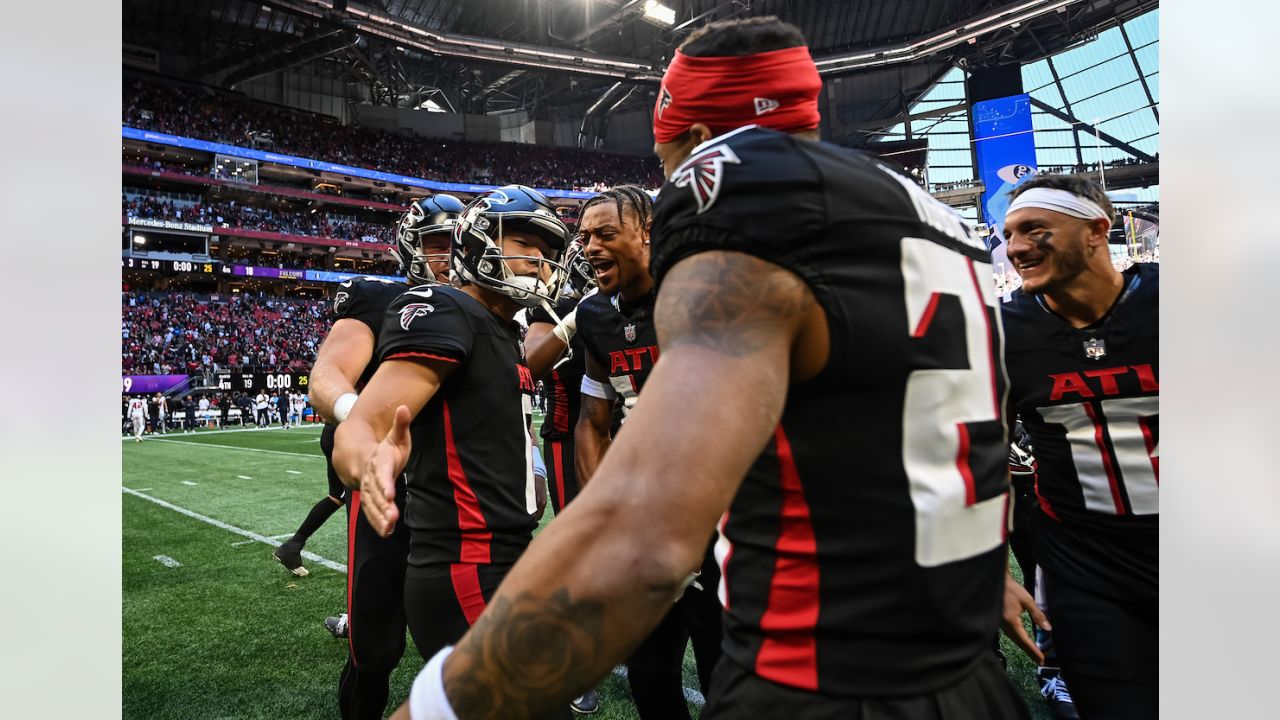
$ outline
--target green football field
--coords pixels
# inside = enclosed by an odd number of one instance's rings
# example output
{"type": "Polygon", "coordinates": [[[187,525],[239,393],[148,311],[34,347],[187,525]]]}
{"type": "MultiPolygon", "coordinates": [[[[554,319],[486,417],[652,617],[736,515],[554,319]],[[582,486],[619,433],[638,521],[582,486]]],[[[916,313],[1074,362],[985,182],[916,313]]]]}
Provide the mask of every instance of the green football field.
{"type": "MultiPolygon", "coordinates": [[[[337,512],[307,543],[304,563],[311,573],[301,579],[290,574],[270,555],[275,545],[291,536],[315,502],[327,493],[327,484],[318,428],[214,431],[147,436],[143,444],[124,439],[122,477],[122,665],[123,717],[143,719],[338,718],[335,687],[346,656],[346,642],[334,639],[322,626],[324,617],[342,612],[345,602],[345,519],[337,512]]],[[[594,717],[606,720],[637,718],[625,679],[614,672],[600,684],[601,710],[594,717]]],[[[1011,672],[1037,718],[1051,718],[1039,695],[1030,662],[1002,637],[1011,672]]],[[[392,679],[391,707],[403,701],[422,661],[410,640],[405,657],[392,679]]],[[[684,677],[693,718],[702,704],[691,653],[686,653],[684,677]]]]}

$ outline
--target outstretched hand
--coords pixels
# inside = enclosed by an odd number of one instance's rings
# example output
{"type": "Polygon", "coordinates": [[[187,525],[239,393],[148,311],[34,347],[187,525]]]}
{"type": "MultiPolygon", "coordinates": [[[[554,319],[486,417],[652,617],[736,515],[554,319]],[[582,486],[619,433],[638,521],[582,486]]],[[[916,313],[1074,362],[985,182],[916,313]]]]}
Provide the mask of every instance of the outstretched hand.
{"type": "Polygon", "coordinates": [[[1049,622],[1032,597],[1006,570],[1006,576],[1003,606],[1002,624],[1005,635],[1023,650],[1025,654],[1039,665],[1043,665],[1044,659],[1043,654],[1034,640],[1028,633],[1022,619],[1024,610],[1029,613],[1034,624],[1047,631],[1053,630],[1049,622]]]}
{"type": "Polygon", "coordinates": [[[409,428],[412,418],[409,408],[401,404],[396,410],[392,427],[365,462],[360,478],[361,505],[366,518],[377,533],[383,537],[390,535],[399,517],[399,512],[395,502],[395,479],[404,471],[411,449],[411,439],[409,428]]]}

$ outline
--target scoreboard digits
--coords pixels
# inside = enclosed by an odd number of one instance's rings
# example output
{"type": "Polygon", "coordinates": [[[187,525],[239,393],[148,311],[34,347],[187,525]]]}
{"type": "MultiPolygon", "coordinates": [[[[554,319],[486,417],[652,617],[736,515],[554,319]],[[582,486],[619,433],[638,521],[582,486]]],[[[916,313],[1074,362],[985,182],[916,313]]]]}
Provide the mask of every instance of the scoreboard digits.
{"type": "Polygon", "coordinates": [[[285,390],[295,388],[306,388],[309,383],[309,375],[304,373],[236,373],[225,372],[217,374],[217,388],[223,390],[235,390],[252,391],[260,389],[267,390],[285,390]]]}
{"type": "Polygon", "coordinates": [[[128,269],[150,270],[177,273],[202,274],[215,274],[218,270],[220,263],[216,262],[200,262],[185,260],[168,260],[128,257],[123,257],[122,262],[122,267],[128,269]]]}

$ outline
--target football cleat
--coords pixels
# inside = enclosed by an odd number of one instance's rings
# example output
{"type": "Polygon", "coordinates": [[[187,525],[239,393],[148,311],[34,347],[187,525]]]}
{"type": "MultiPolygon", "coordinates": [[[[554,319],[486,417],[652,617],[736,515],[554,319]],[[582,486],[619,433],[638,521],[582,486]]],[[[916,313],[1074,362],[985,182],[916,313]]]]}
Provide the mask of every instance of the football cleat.
{"type": "Polygon", "coordinates": [[[336,638],[347,638],[349,625],[348,620],[348,614],[344,613],[336,617],[331,616],[325,618],[324,623],[325,628],[336,638]]]}
{"type": "Polygon", "coordinates": [[[308,576],[309,572],[302,564],[301,555],[301,546],[296,544],[286,542],[279,547],[273,552],[273,556],[288,570],[294,575],[300,577],[308,576]]]}
{"type": "Polygon", "coordinates": [[[586,692],[583,696],[578,697],[571,701],[570,706],[573,711],[582,714],[587,715],[596,713],[599,709],[599,703],[597,691],[593,688],[586,692]]]}
{"type": "Polygon", "coordinates": [[[1041,693],[1049,707],[1051,712],[1056,720],[1078,720],[1078,715],[1073,703],[1065,681],[1057,668],[1041,667],[1036,674],[1041,683],[1041,693]]]}

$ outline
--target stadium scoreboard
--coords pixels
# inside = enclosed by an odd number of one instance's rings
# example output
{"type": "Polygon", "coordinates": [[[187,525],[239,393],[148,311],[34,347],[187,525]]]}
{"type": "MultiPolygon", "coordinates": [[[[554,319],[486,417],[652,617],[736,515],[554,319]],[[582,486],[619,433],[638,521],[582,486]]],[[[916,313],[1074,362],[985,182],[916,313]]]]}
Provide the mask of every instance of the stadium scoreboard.
{"type": "Polygon", "coordinates": [[[255,392],[259,390],[307,390],[309,385],[309,373],[280,373],[250,372],[220,372],[215,374],[215,387],[220,390],[229,391],[255,392]]]}
{"type": "Polygon", "coordinates": [[[149,270],[156,270],[166,272],[192,274],[205,274],[212,275],[218,273],[221,262],[208,262],[180,260],[155,259],[132,257],[122,257],[122,268],[126,269],[149,270]]]}

